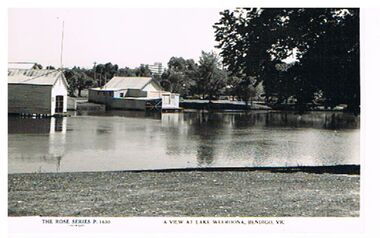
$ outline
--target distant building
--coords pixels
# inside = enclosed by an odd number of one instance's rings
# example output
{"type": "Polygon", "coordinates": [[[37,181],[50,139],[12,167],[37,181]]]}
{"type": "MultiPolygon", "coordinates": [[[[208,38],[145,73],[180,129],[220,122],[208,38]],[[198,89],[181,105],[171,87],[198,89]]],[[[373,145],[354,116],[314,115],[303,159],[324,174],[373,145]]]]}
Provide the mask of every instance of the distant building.
{"type": "Polygon", "coordinates": [[[179,109],[179,95],[170,93],[164,91],[160,84],[150,77],[123,77],[115,76],[105,85],[103,87],[93,88],[89,90],[89,102],[105,104],[109,109],[121,109],[144,110],[150,107],[158,107],[164,109],[179,109]]]}
{"type": "Polygon", "coordinates": [[[68,85],[66,80],[62,71],[56,70],[45,70],[23,69],[8,69],[8,113],[21,114],[32,114],[53,115],[67,112],[67,103],[68,85]]]}
{"type": "Polygon", "coordinates": [[[161,62],[156,62],[152,65],[148,65],[149,70],[151,71],[153,75],[162,75],[162,74],[164,71],[164,69],[161,62]]]}

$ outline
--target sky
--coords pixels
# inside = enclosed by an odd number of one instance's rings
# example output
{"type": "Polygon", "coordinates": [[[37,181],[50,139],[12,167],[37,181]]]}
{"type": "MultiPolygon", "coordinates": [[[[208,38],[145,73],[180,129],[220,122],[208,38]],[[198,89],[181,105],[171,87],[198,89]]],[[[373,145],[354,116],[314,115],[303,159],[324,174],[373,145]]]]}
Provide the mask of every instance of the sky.
{"type": "Polygon", "coordinates": [[[209,51],[214,50],[217,43],[214,38],[214,30],[211,26],[220,19],[219,12],[223,9],[195,9],[175,9],[171,8],[165,9],[118,9],[114,8],[106,9],[87,8],[67,9],[59,9],[49,8],[41,9],[31,8],[27,9],[12,8],[8,9],[8,62],[37,62],[45,67],[49,65],[60,67],[60,59],[62,32],[62,24],[64,20],[63,55],[63,67],[69,67],[78,66],[88,68],[93,67],[94,61],[98,64],[110,62],[121,67],[136,67],[142,64],[152,64],[156,62],[162,62],[165,66],[172,56],[190,58],[197,61],[202,51],[209,51]]]}

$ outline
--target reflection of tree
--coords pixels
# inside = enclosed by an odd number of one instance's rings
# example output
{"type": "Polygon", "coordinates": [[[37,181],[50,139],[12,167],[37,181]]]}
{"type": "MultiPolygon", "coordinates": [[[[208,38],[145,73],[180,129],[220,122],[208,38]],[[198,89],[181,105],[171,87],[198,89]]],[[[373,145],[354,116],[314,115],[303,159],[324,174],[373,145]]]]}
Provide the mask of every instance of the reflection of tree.
{"type": "Polygon", "coordinates": [[[193,124],[194,132],[198,133],[198,139],[197,156],[196,154],[198,164],[199,166],[210,165],[212,164],[215,158],[215,149],[216,145],[215,143],[218,138],[218,136],[224,127],[223,122],[223,115],[210,112],[206,113],[202,112],[197,114],[196,122],[193,124]]]}
{"type": "Polygon", "coordinates": [[[58,156],[56,157],[57,161],[56,172],[60,172],[61,164],[62,156],[58,156]]]}
{"type": "Polygon", "coordinates": [[[319,129],[323,128],[327,129],[338,128],[357,128],[359,122],[359,118],[353,115],[340,112],[314,112],[301,115],[295,112],[262,112],[258,111],[244,112],[239,113],[235,112],[214,112],[197,111],[193,112],[186,112],[182,114],[162,114],[162,129],[165,136],[166,150],[166,154],[172,156],[177,159],[188,159],[192,166],[208,167],[223,164],[223,161],[215,161],[220,158],[224,158],[230,161],[234,160],[241,161],[246,159],[251,161],[255,164],[271,164],[271,156],[276,156],[286,158],[292,158],[295,154],[297,150],[302,151],[296,147],[297,139],[294,135],[303,134],[302,129],[297,132],[292,132],[297,128],[315,128],[319,129]]]}
{"type": "MultiPolygon", "coordinates": [[[[198,165],[202,166],[203,165],[211,165],[214,159],[214,147],[211,145],[205,145],[201,143],[199,143],[199,145],[197,149],[197,157],[198,165]]],[[[199,141],[202,142],[202,140],[199,141]]]]}

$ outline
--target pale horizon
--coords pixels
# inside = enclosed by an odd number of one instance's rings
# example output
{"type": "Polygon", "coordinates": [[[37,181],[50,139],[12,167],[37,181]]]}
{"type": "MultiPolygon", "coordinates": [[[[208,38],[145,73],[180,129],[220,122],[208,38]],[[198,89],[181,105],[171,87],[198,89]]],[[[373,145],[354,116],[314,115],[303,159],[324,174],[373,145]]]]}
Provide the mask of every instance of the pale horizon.
{"type": "Polygon", "coordinates": [[[64,21],[63,67],[71,68],[75,66],[86,68],[92,68],[94,63],[103,64],[110,62],[117,65],[121,68],[128,67],[132,68],[137,67],[141,64],[153,64],[160,61],[165,68],[169,60],[172,56],[198,60],[202,51],[217,51],[213,26],[220,18],[219,12],[223,9],[50,9],[8,9],[8,62],[37,62],[45,67],[51,65],[55,67],[60,67],[60,60],[62,29],[62,22],[64,21]]]}

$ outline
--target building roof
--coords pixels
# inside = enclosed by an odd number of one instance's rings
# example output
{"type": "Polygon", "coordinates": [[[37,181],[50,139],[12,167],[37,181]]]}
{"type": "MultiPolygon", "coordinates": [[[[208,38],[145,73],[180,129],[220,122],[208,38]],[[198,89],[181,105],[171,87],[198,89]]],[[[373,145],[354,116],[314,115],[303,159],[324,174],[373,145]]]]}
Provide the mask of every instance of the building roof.
{"type": "Polygon", "coordinates": [[[62,71],[57,70],[35,69],[10,69],[9,67],[8,72],[8,84],[22,84],[45,85],[54,85],[57,80],[61,77],[62,77],[66,86],[68,86],[65,78],[62,72],[62,71]]]}
{"type": "Polygon", "coordinates": [[[35,63],[29,62],[9,62],[8,64],[8,68],[11,69],[32,69],[35,63]]]}
{"type": "Polygon", "coordinates": [[[154,80],[150,77],[126,77],[114,76],[108,83],[104,85],[103,90],[108,90],[133,89],[138,89],[142,90],[145,86],[152,82],[154,80]]]}

